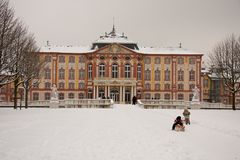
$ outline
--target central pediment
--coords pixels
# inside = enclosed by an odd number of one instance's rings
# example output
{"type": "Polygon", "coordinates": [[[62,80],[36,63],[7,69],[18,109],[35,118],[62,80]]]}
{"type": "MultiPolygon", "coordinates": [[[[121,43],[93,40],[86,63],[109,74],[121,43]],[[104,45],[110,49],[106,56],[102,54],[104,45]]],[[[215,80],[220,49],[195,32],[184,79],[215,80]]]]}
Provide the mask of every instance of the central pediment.
{"type": "Polygon", "coordinates": [[[105,53],[110,54],[130,54],[135,53],[134,51],[129,49],[124,46],[117,44],[112,44],[108,45],[96,51],[95,53],[103,54],[107,54],[105,53]]]}

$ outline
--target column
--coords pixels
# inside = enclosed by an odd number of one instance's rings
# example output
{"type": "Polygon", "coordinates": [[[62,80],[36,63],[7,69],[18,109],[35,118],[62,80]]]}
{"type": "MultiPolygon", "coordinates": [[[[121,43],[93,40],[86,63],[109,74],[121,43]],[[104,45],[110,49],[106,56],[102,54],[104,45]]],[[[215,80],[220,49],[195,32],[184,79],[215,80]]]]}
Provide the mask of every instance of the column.
{"type": "Polygon", "coordinates": [[[104,96],[107,98],[108,97],[107,94],[108,96],[107,91],[107,86],[103,87],[105,88],[105,92],[104,96]]]}
{"type": "Polygon", "coordinates": [[[98,90],[98,86],[96,86],[96,96],[97,100],[99,97],[98,90]]]}
{"type": "Polygon", "coordinates": [[[123,86],[123,103],[125,103],[125,86],[123,86]]]}
{"type": "Polygon", "coordinates": [[[120,86],[120,103],[122,103],[123,102],[122,97],[122,88],[124,87],[120,86]]]}
{"type": "Polygon", "coordinates": [[[108,96],[110,99],[110,86],[108,86],[108,96]]]}
{"type": "Polygon", "coordinates": [[[95,85],[93,88],[93,99],[96,99],[95,92],[95,85]]]}

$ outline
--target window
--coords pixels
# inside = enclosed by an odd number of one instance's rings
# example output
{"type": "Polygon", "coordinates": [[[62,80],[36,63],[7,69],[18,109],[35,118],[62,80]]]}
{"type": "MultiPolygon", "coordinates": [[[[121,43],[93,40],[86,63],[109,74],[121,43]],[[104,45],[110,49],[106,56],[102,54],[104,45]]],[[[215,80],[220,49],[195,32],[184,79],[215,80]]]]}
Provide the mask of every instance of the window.
{"type": "Polygon", "coordinates": [[[168,84],[164,84],[164,89],[166,90],[170,90],[170,86],[171,88],[170,84],[166,83],[168,84]]]}
{"type": "Polygon", "coordinates": [[[80,82],[79,85],[79,89],[84,89],[85,88],[85,84],[82,82],[80,82]]]}
{"type": "Polygon", "coordinates": [[[184,89],[184,85],[182,84],[178,84],[178,90],[183,90],[184,89]]]}
{"type": "Polygon", "coordinates": [[[156,69],[158,70],[155,70],[155,81],[160,81],[160,70],[156,69]]]}
{"type": "Polygon", "coordinates": [[[112,66],[112,78],[118,78],[118,66],[115,62],[112,66]]]}
{"type": "Polygon", "coordinates": [[[189,64],[195,64],[195,58],[189,58],[189,64]]]}
{"type": "Polygon", "coordinates": [[[179,71],[178,69],[178,81],[184,81],[184,72],[181,68],[179,71]]]}
{"type": "Polygon", "coordinates": [[[167,68],[167,70],[165,70],[165,78],[164,76],[165,80],[166,81],[170,81],[170,72],[167,68]]]}
{"type": "Polygon", "coordinates": [[[184,58],[180,57],[179,59],[178,57],[178,64],[184,64],[184,58]]]}
{"type": "Polygon", "coordinates": [[[208,79],[204,79],[203,84],[203,85],[205,88],[208,87],[208,79]]]}
{"type": "Polygon", "coordinates": [[[68,96],[69,99],[74,99],[74,93],[69,93],[68,96]]]}
{"type": "Polygon", "coordinates": [[[99,66],[99,77],[104,77],[105,75],[105,64],[101,63],[99,66]]]}
{"type": "Polygon", "coordinates": [[[74,80],[75,78],[75,71],[72,67],[70,70],[69,68],[69,78],[70,80],[74,80]]]}
{"type": "Polygon", "coordinates": [[[189,81],[195,81],[195,72],[196,71],[193,70],[189,71],[189,81]]]}
{"type": "Polygon", "coordinates": [[[151,59],[149,57],[145,57],[144,60],[145,65],[146,64],[150,64],[151,63],[151,59]]]}
{"type": "Polygon", "coordinates": [[[69,63],[75,63],[75,57],[73,56],[69,56],[69,63]]]}
{"type": "Polygon", "coordinates": [[[44,94],[45,96],[45,100],[50,100],[50,93],[46,93],[44,94]]]}
{"type": "Polygon", "coordinates": [[[148,93],[145,94],[145,99],[150,99],[151,97],[152,96],[148,93]]]}
{"type": "Polygon", "coordinates": [[[59,79],[65,79],[65,69],[61,68],[60,70],[59,68],[59,79]]]}
{"type": "Polygon", "coordinates": [[[45,89],[50,89],[51,87],[51,83],[47,82],[45,84],[45,89]]]}
{"type": "Polygon", "coordinates": [[[103,98],[105,97],[105,93],[104,88],[99,88],[99,93],[98,97],[103,98]]]}
{"type": "Polygon", "coordinates": [[[166,100],[170,100],[170,94],[166,93],[168,94],[164,94],[164,99],[166,100]]]}
{"type": "Polygon", "coordinates": [[[195,84],[190,84],[189,87],[190,90],[193,90],[195,88],[195,84]]]}
{"type": "Polygon", "coordinates": [[[45,56],[45,62],[51,62],[51,56],[45,56]]]}
{"type": "Polygon", "coordinates": [[[84,93],[79,93],[78,96],[79,99],[84,99],[84,93]]]}
{"type": "Polygon", "coordinates": [[[155,60],[155,64],[160,64],[161,62],[161,61],[160,57],[156,57],[155,60]]]}
{"type": "Polygon", "coordinates": [[[59,93],[59,100],[64,100],[64,93],[59,93]]]}
{"type": "Polygon", "coordinates": [[[171,60],[171,59],[167,57],[165,58],[164,59],[164,64],[170,64],[171,60]]]}
{"type": "Polygon", "coordinates": [[[160,99],[161,97],[159,93],[156,93],[155,95],[155,99],[160,99]]]}
{"type": "Polygon", "coordinates": [[[65,56],[59,56],[59,63],[65,63],[65,56]]]}
{"type": "Polygon", "coordinates": [[[189,101],[192,101],[193,95],[194,94],[190,94],[189,97],[189,101]]]}
{"type": "Polygon", "coordinates": [[[83,80],[84,78],[85,80],[85,70],[79,70],[79,79],[83,80]]]}
{"type": "Polygon", "coordinates": [[[145,84],[145,89],[147,90],[151,90],[151,85],[148,83],[145,84]]]}
{"type": "Polygon", "coordinates": [[[160,84],[155,84],[155,90],[159,91],[160,89],[160,84]]]}
{"type": "Polygon", "coordinates": [[[92,79],[92,64],[88,64],[88,78],[91,79],[92,79]]]}
{"type": "Polygon", "coordinates": [[[79,59],[79,63],[84,63],[85,61],[85,57],[84,56],[80,56],[79,59]]]}
{"type": "Polygon", "coordinates": [[[127,61],[128,61],[132,58],[130,56],[126,56],[125,59],[127,61]]]}
{"type": "Polygon", "coordinates": [[[33,93],[33,101],[39,100],[39,93],[35,93],[37,92],[33,93]]]}
{"type": "Polygon", "coordinates": [[[34,83],[33,86],[34,90],[35,89],[39,88],[39,83],[34,83]]]}
{"type": "Polygon", "coordinates": [[[91,99],[92,97],[93,99],[92,89],[88,89],[87,97],[91,99]]]}
{"type": "Polygon", "coordinates": [[[64,89],[65,88],[65,84],[62,82],[60,82],[59,85],[59,89],[64,89]]]}
{"type": "Polygon", "coordinates": [[[149,80],[148,81],[151,79],[151,72],[148,68],[146,71],[145,69],[145,80],[149,80]]]}
{"type": "Polygon", "coordinates": [[[140,64],[138,64],[137,69],[137,80],[141,80],[142,78],[142,73],[141,75],[142,69],[142,68],[140,64]]]}
{"type": "Polygon", "coordinates": [[[184,95],[182,94],[178,94],[178,100],[184,100],[184,95]]]}
{"type": "Polygon", "coordinates": [[[51,69],[47,68],[45,70],[45,79],[51,79],[51,69]]]}
{"type": "Polygon", "coordinates": [[[125,67],[125,78],[130,78],[131,71],[131,67],[130,64],[126,64],[125,67]]]}
{"type": "Polygon", "coordinates": [[[71,82],[69,84],[69,89],[74,89],[75,87],[75,83],[71,82]]]}

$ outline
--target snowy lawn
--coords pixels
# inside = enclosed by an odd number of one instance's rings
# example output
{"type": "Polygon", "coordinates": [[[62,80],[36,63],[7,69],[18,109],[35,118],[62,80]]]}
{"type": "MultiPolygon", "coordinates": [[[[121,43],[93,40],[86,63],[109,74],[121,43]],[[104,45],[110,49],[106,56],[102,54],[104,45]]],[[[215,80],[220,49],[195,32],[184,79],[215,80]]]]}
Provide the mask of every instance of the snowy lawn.
{"type": "Polygon", "coordinates": [[[182,115],[183,110],[150,109],[146,110],[135,107],[128,107],[119,105],[112,109],[29,109],[17,110],[0,108],[0,160],[240,160],[240,111],[222,110],[190,110],[191,114],[191,125],[186,127],[186,132],[176,132],[171,130],[172,123],[177,115],[182,115]]]}

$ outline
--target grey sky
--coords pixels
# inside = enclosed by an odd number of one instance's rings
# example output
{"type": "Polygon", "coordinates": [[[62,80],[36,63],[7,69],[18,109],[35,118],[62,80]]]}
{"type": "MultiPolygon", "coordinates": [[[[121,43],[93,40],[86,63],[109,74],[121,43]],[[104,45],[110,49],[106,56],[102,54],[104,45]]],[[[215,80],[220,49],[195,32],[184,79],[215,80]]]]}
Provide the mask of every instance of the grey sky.
{"type": "Polygon", "coordinates": [[[240,35],[240,0],[9,0],[15,9],[16,15],[21,18],[35,35],[37,41],[40,46],[46,45],[46,41],[49,40],[51,44],[58,45],[81,45],[85,46],[90,44],[106,32],[110,32],[112,28],[113,18],[115,16],[115,24],[117,32],[121,33],[124,32],[130,40],[136,41],[139,45],[143,46],[176,47],[181,42],[184,48],[205,53],[209,52],[216,43],[232,33],[240,35]]]}

